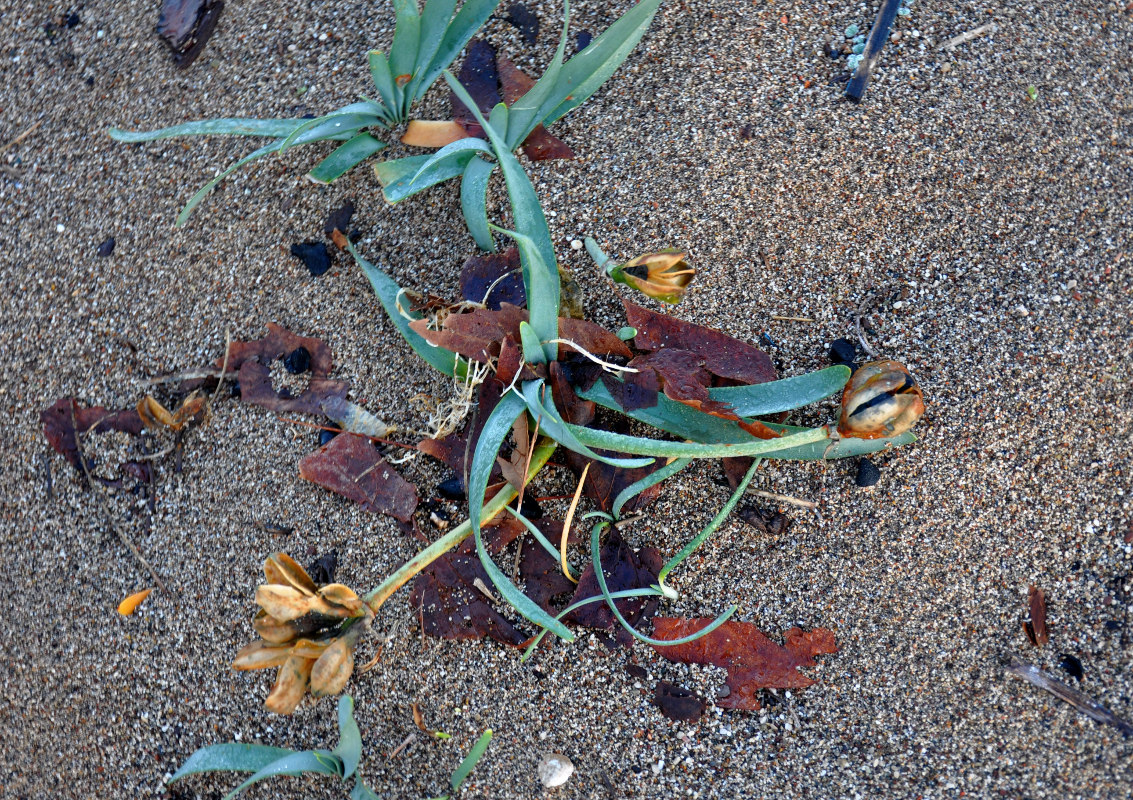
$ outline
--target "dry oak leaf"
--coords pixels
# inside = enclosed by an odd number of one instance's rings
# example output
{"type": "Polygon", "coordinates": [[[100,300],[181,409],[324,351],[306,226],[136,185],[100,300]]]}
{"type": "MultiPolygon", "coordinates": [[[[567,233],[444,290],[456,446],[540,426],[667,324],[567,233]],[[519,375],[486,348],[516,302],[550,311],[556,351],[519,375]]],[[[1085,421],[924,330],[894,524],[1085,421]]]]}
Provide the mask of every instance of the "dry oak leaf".
{"type": "Polygon", "coordinates": [[[410,597],[410,607],[419,614],[424,632],[431,636],[448,639],[478,639],[487,636],[507,645],[518,647],[528,639],[492,607],[487,597],[475,584],[478,578],[483,586],[490,585],[487,575],[477,557],[446,553],[434,561],[415,579],[410,597]]]}
{"type": "MultiPolygon", "coordinates": [[[[644,588],[654,585],[662,565],[661,553],[654,547],[644,547],[635,552],[616,529],[609,533],[600,550],[600,558],[608,590],[612,592],[644,588]]],[[[614,637],[603,639],[603,643],[612,649],[618,646],[629,646],[633,640],[632,635],[622,627],[604,601],[582,606],[566,615],[565,620],[592,629],[614,632],[614,637]]],[[[636,629],[641,629],[656,612],[659,602],[657,597],[650,596],[641,598],[627,598],[614,601],[625,620],[636,629]]],[[[571,600],[572,604],[601,594],[592,562],[580,576],[577,588],[571,600]]]]}
{"type": "Polygon", "coordinates": [[[349,433],[343,433],[333,438],[328,444],[300,460],[299,469],[301,477],[333,491],[359,504],[367,511],[388,514],[403,522],[409,522],[419,500],[415,486],[403,478],[385,461],[367,438],[349,433]]]}
{"type": "MultiPolygon", "coordinates": [[[[817,664],[813,656],[837,652],[834,633],[823,627],[809,632],[794,627],[786,632],[783,646],[774,643],[753,624],[728,621],[707,635],[686,644],[654,647],[658,654],[671,661],[682,663],[712,664],[727,669],[730,694],[715,701],[719,707],[757,711],[761,707],[757,698],[758,690],[764,688],[801,689],[816,683],[813,679],[798,671],[798,667],[812,667],[817,664]]],[[[654,637],[663,640],[679,639],[694,634],[712,622],[709,618],[659,618],[654,619],[654,637]]]]}
{"type": "Polygon", "coordinates": [[[84,471],[79,458],[77,434],[102,433],[113,431],[127,433],[135,436],[140,435],[145,426],[136,409],[112,411],[100,406],[85,408],[72,396],[60,399],[40,414],[40,421],[49,444],[59,453],[65,456],[67,460],[76,470],[84,471]]]}

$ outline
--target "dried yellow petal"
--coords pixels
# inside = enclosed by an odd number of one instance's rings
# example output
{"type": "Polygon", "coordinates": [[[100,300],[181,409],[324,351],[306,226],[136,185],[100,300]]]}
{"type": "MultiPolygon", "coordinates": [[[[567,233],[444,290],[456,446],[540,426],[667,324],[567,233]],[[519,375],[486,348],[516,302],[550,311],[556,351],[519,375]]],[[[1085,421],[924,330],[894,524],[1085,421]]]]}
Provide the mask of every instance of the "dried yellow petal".
{"type": "Polygon", "coordinates": [[[291,586],[277,585],[272,584],[256,587],[255,602],[262,607],[267,614],[282,622],[286,622],[297,619],[312,611],[315,604],[324,605],[334,609],[319,598],[310,596],[291,586]]]}
{"type": "Polygon", "coordinates": [[[329,639],[322,641],[318,641],[307,639],[300,639],[290,646],[289,651],[290,655],[304,658],[317,659],[323,655],[330,643],[335,640],[329,639]]]}
{"type": "Polygon", "coordinates": [[[318,591],[318,595],[330,603],[346,608],[353,616],[362,611],[363,603],[357,594],[343,584],[330,584],[323,587],[318,591]]]}
{"type": "Polygon", "coordinates": [[[260,637],[269,643],[280,644],[291,642],[304,632],[294,621],[283,622],[267,614],[264,610],[260,609],[253,619],[253,628],[260,637]]]}
{"type": "Polygon", "coordinates": [[[137,608],[148,596],[151,592],[153,588],[148,588],[133,594],[132,594],[121,601],[117,608],[118,613],[124,616],[132,615],[137,608]]]}
{"type": "Polygon", "coordinates": [[[279,668],[276,681],[271,692],[265,701],[265,707],[270,711],[280,714],[291,714],[297,707],[307,690],[311,673],[315,660],[292,656],[279,668]]]}
{"type": "Polygon", "coordinates": [[[146,427],[152,429],[171,429],[174,424],[173,416],[160,402],[150,395],[146,395],[137,405],[136,410],[146,427]]]}
{"type": "Polygon", "coordinates": [[[291,586],[306,594],[311,595],[317,591],[317,587],[304,568],[284,553],[280,552],[272,555],[265,561],[264,568],[267,584],[291,586]]]}
{"type": "Polygon", "coordinates": [[[238,670],[254,670],[282,666],[290,656],[288,646],[273,645],[262,640],[255,640],[243,648],[237,654],[232,664],[232,668],[238,670]]]}
{"type": "Polygon", "coordinates": [[[342,692],[354,669],[353,642],[346,637],[335,640],[316,661],[311,672],[310,683],[311,693],[317,697],[338,694],[342,692]]]}

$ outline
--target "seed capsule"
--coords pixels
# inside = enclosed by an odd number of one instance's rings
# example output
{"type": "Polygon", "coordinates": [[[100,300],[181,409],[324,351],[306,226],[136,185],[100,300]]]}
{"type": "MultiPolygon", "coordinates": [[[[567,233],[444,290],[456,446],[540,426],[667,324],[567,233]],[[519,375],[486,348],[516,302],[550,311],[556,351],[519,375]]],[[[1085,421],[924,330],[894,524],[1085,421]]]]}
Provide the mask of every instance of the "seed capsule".
{"type": "Polygon", "coordinates": [[[838,430],[843,436],[866,439],[893,437],[910,430],[923,413],[925,408],[922,391],[904,365],[891,360],[866,363],[854,373],[845,388],[842,399],[842,409],[838,430]]]}

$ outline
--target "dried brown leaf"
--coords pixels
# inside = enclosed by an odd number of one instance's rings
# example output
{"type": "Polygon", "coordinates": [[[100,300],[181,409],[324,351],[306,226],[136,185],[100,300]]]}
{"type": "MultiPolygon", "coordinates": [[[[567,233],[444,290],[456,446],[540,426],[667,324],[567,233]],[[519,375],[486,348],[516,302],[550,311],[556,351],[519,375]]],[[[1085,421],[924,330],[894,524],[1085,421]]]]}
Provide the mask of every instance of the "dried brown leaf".
{"type": "Polygon", "coordinates": [[[513,247],[499,253],[473,256],[465,261],[459,279],[461,295],[465,301],[484,305],[491,310],[499,310],[503,301],[522,308],[527,303],[521,272],[521,264],[518,250],[513,247]]]}
{"type": "Polygon", "coordinates": [[[653,701],[660,709],[663,715],[675,721],[698,722],[707,706],[706,702],[695,693],[685,688],[667,681],[659,681],[655,688],[653,701]]]}
{"type": "Polygon", "coordinates": [[[1035,648],[1045,646],[1049,641],[1049,634],[1046,622],[1046,609],[1045,596],[1042,590],[1032,584],[1029,591],[1029,605],[1030,619],[1025,628],[1026,634],[1035,648]]]}
{"type": "Polygon", "coordinates": [[[77,434],[98,433],[116,431],[138,436],[144,428],[144,423],[135,409],[112,411],[100,406],[83,408],[75,398],[67,397],[57,401],[50,407],[41,412],[40,421],[49,444],[59,453],[63,455],[74,468],[82,472],[83,467],[79,459],[77,434]]]}
{"type": "Polygon", "coordinates": [[[415,579],[410,598],[410,607],[420,612],[424,632],[434,637],[450,639],[477,639],[487,636],[507,645],[518,646],[528,639],[489,604],[486,597],[474,584],[477,579],[489,584],[488,577],[477,557],[447,553],[434,561],[415,579]]]}
{"type": "Polygon", "coordinates": [[[367,438],[343,432],[326,445],[303,458],[299,464],[300,476],[346,497],[370,512],[388,514],[404,522],[408,522],[417,506],[418,496],[414,486],[399,475],[381,456],[367,438]]]}
{"type": "MultiPolygon", "coordinates": [[[[608,590],[612,592],[650,587],[655,584],[663,562],[657,548],[644,547],[637,553],[623,539],[615,528],[608,535],[600,550],[600,556],[608,590]]],[[[633,636],[620,625],[606,604],[601,602],[588,604],[571,612],[565,619],[588,628],[614,632],[614,636],[604,641],[610,647],[631,645],[633,636]]],[[[614,601],[623,617],[635,628],[640,628],[653,616],[659,604],[656,597],[622,599],[614,601]]],[[[592,563],[581,575],[572,603],[601,594],[592,563]]]]}
{"type": "Polygon", "coordinates": [[[456,121],[422,120],[410,120],[406,131],[400,140],[404,145],[428,148],[439,148],[468,137],[468,133],[462,125],[456,121]]]}

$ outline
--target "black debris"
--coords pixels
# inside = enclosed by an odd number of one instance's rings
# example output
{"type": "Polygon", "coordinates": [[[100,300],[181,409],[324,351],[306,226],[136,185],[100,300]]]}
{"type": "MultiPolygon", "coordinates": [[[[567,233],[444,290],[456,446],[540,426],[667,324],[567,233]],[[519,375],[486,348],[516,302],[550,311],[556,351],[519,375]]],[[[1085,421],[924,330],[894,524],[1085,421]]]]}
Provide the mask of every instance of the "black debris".
{"type": "Polygon", "coordinates": [[[308,566],[307,571],[312,580],[318,585],[325,585],[333,582],[338,563],[338,557],[337,550],[333,549],[318,558],[308,566]]]}
{"type": "Polygon", "coordinates": [[[291,254],[304,262],[312,277],[318,277],[328,271],[331,265],[331,257],[324,242],[306,242],[293,244],[290,249],[291,254]]]}
{"type": "Polygon", "coordinates": [[[777,536],[786,532],[791,525],[791,518],[779,511],[771,508],[761,507],[751,504],[744,504],[737,509],[736,513],[742,520],[762,533],[777,536]]]}
{"type": "Polygon", "coordinates": [[[449,500],[463,500],[465,497],[465,491],[462,479],[458,476],[454,475],[452,477],[438,484],[437,489],[438,494],[442,497],[449,500]]]}
{"type": "Polygon", "coordinates": [[[1071,654],[1062,654],[1059,663],[1060,667],[1076,680],[1081,681],[1084,676],[1084,671],[1080,660],[1075,656],[1071,654]]]}
{"type": "Polygon", "coordinates": [[[341,207],[331,212],[328,216],[324,226],[324,232],[327,236],[331,236],[336,229],[344,234],[347,233],[349,224],[355,212],[355,207],[353,201],[348,199],[344,203],[341,207]]]}
{"type": "Polygon", "coordinates": [[[104,258],[110,256],[115,249],[116,243],[114,237],[109,237],[99,245],[97,249],[97,255],[104,258]]]}
{"type": "Polygon", "coordinates": [[[591,33],[587,30],[583,30],[576,33],[576,53],[584,49],[589,46],[593,38],[591,33]]]}
{"type": "Polygon", "coordinates": [[[319,434],[319,445],[323,446],[329,443],[334,437],[338,435],[338,431],[334,430],[322,429],[319,434]]]}
{"type": "Polygon", "coordinates": [[[830,346],[829,357],[834,364],[843,364],[851,367],[851,369],[856,369],[857,349],[854,343],[848,339],[840,338],[833,341],[830,346]]]}
{"type": "Polygon", "coordinates": [[[300,346],[283,358],[283,363],[288,372],[292,374],[301,374],[310,370],[311,360],[311,355],[307,348],[300,346]]]}
{"type": "Polygon", "coordinates": [[[880,480],[881,474],[879,468],[866,458],[861,458],[859,461],[857,474],[855,482],[858,487],[865,488],[875,486],[880,480]]]}
{"type": "Polygon", "coordinates": [[[518,29],[528,46],[535,46],[539,30],[539,20],[523,3],[513,3],[508,8],[508,13],[505,19],[518,29]]]}
{"type": "Polygon", "coordinates": [[[66,28],[73,28],[80,24],[81,21],[78,13],[73,12],[68,15],[65,21],[66,28]]]}

